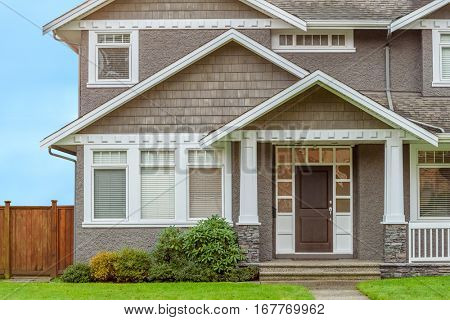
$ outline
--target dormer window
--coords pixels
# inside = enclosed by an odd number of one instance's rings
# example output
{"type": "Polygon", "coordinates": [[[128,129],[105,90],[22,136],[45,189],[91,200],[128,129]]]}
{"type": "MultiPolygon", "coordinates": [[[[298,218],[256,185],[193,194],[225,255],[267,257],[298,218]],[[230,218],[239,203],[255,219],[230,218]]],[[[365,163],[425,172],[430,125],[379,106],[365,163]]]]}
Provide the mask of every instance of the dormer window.
{"type": "Polygon", "coordinates": [[[433,30],[433,86],[438,87],[450,87],[450,30],[444,31],[437,30],[433,30]]]}
{"type": "Polygon", "coordinates": [[[93,87],[126,87],[134,85],[138,82],[138,31],[124,32],[119,33],[115,32],[92,32],[91,30],[89,40],[89,81],[88,86],[93,87]]]}
{"type": "Polygon", "coordinates": [[[274,51],[281,52],[355,52],[353,37],[353,30],[313,30],[306,32],[290,30],[273,31],[272,44],[274,51]]]}

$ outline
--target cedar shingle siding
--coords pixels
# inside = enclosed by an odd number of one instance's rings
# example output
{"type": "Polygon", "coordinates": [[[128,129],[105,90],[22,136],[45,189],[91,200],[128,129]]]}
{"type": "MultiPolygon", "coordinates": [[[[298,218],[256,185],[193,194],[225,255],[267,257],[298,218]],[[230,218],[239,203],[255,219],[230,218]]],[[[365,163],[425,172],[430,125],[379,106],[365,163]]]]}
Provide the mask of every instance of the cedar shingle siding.
{"type": "Polygon", "coordinates": [[[171,0],[167,1],[155,0],[117,0],[110,4],[90,15],[85,18],[86,20],[129,19],[220,19],[259,18],[268,18],[266,15],[244,4],[237,0],[171,0]]]}
{"type": "Polygon", "coordinates": [[[248,130],[262,129],[269,130],[322,129],[377,129],[390,128],[389,126],[368,114],[357,107],[336,96],[332,93],[320,87],[316,86],[303,94],[295,98],[258,119],[244,128],[248,130]]]}
{"type": "Polygon", "coordinates": [[[82,133],[130,133],[153,132],[208,132],[218,128],[271,97],[299,80],[294,76],[236,43],[230,43],[221,48],[138,97],[83,130],[82,133]]]}

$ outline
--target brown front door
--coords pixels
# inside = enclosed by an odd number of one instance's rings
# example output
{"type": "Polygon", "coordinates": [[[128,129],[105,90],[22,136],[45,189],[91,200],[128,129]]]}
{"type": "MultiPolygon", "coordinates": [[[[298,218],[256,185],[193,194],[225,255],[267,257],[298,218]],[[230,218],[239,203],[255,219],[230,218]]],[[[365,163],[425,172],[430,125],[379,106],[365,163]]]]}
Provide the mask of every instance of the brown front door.
{"type": "Polygon", "coordinates": [[[296,252],[332,252],[333,248],[332,208],[333,193],[332,188],[333,176],[332,178],[333,171],[331,166],[315,166],[311,167],[299,166],[296,169],[296,199],[295,203],[296,207],[295,227],[296,239],[296,252]]]}

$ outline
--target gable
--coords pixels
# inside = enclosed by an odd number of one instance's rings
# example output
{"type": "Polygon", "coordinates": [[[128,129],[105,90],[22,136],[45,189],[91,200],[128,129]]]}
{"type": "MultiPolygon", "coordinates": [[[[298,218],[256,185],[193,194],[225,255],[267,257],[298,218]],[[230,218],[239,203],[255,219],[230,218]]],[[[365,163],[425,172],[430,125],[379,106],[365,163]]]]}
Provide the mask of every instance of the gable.
{"type": "Polygon", "coordinates": [[[297,77],[293,75],[235,42],[231,42],[220,48],[156,86],[137,97],[83,129],[80,133],[98,134],[115,133],[186,132],[206,133],[215,130],[263,102],[298,81],[297,77]]]}
{"type": "Polygon", "coordinates": [[[247,130],[296,130],[345,129],[387,129],[391,127],[355,106],[337,96],[333,93],[317,85],[257,119],[242,129],[247,130]]]}
{"type": "Polygon", "coordinates": [[[141,19],[218,19],[263,18],[269,18],[264,13],[252,8],[238,0],[174,0],[169,1],[157,0],[116,0],[88,16],[83,19],[88,20],[118,20],[141,19]]]}

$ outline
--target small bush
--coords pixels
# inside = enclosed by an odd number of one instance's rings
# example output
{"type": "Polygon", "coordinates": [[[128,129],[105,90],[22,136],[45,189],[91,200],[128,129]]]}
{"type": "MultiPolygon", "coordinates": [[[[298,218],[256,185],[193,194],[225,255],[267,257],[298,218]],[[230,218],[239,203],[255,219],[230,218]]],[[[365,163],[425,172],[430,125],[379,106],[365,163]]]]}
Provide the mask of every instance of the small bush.
{"type": "Polygon", "coordinates": [[[189,230],[184,237],[184,249],[189,259],[193,262],[210,268],[215,272],[219,274],[224,274],[229,271],[235,269],[240,261],[244,259],[243,253],[238,244],[237,236],[235,232],[225,219],[216,216],[209,219],[202,221],[196,226],[189,230]]]}
{"type": "Polygon", "coordinates": [[[104,251],[98,253],[90,260],[91,274],[93,280],[102,282],[109,281],[114,281],[116,277],[115,274],[115,269],[114,265],[117,260],[118,256],[116,252],[110,252],[104,251]]]}
{"type": "Polygon", "coordinates": [[[62,281],[70,283],[85,283],[90,282],[91,278],[91,270],[89,266],[89,265],[81,263],[76,263],[66,268],[62,276],[61,277],[62,281]]]}
{"type": "Polygon", "coordinates": [[[113,263],[114,267],[115,274],[115,278],[117,282],[144,282],[148,277],[148,272],[151,266],[151,259],[149,254],[144,251],[126,248],[117,253],[117,257],[113,263]]]}
{"type": "Polygon", "coordinates": [[[250,266],[246,267],[240,267],[233,269],[229,271],[223,275],[221,281],[232,282],[239,282],[254,281],[258,279],[259,275],[259,270],[257,267],[253,266],[250,266]]]}
{"type": "Polygon", "coordinates": [[[184,240],[183,233],[181,230],[174,227],[170,227],[165,229],[161,232],[157,243],[151,255],[155,263],[180,263],[186,259],[186,255],[183,249],[184,245],[184,240]]]}

